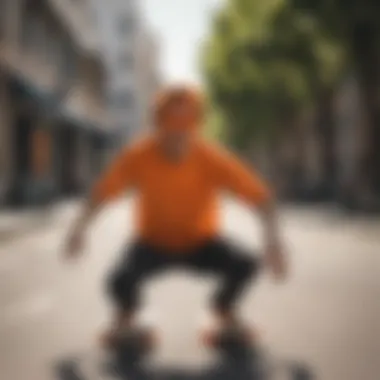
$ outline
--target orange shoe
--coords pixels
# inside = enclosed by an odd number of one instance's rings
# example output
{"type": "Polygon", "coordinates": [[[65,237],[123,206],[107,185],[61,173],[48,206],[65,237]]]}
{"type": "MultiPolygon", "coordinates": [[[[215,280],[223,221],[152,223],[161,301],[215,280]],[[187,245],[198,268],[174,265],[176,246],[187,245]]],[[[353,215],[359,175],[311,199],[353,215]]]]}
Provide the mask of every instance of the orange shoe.
{"type": "Polygon", "coordinates": [[[119,331],[115,330],[111,330],[107,331],[100,336],[100,344],[103,349],[110,350],[117,348],[118,345],[122,336],[133,344],[137,343],[139,346],[141,341],[141,344],[149,350],[154,349],[158,345],[159,341],[159,335],[155,330],[151,329],[130,329],[131,334],[123,334],[119,331]]]}
{"type": "Polygon", "coordinates": [[[116,347],[119,341],[120,335],[118,331],[114,329],[106,331],[102,333],[99,339],[101,348],[108,350],[113,349],[116,347]]]}
{"type": "Polygon", "coordinates": [[[234,321],[231,325],[231,321],[224,321],[217,319],[212,323],[200,330],[200,338],[201,344],[207,347],[211,348],[215,348],[223,335],[231,333],[233,337],[236,333],[237,339],[243,338],[243,343],[251,345],[256,343],[259,340],[260,336],[258,329],[234,321]]]}
{"type": "Polygon", "coordinates": [[[217,331],[205,330],[200,332],[200,340],[202,345],[208,348],[212,348],[216,346],[217,339],[218,335],[216,332],[217,331]]]}
{"type": "Polygon", "coordinates": [[[143,332],[142,337],[144,346],[148,348],[149,349],[155,349],[158,345],[160,340],[159,335],[157,331],[151,328],[143,330],[143,332]]]}

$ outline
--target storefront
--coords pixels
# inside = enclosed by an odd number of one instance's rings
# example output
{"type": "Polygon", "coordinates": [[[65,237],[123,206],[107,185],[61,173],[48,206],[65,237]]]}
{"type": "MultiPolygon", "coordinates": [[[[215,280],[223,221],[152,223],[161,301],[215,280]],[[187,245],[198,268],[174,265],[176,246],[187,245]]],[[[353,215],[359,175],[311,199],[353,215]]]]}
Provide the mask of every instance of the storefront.
{"type": "Polygon", "coordinates": [[[104,132],[100,126],[93,125],[88,121],[75,117],[64,112],[57,97],[37,89],[21,76],[7,75],[6,88],[3,82],[1,109],[12,110],[11,115],[2,112],[3,120],[1,134],[2,140],[1,173],[1,204],[5,207],[26,207],[42,205],[55,200],[84,194],[103,168],[107,161],[108,153],[112,147],[111,134],[104,132]]]}
{"type": "Polygon", "coordinates": [[[23,78],[16,76],[11,76],[9,89],[13,113],[12,121],[9,125],[9,158],[12,163],[9,181],[10,181],[7,197],[7,203],[13,206],[20,207],[37,204],[50,200],[53,195],[53,185],[51,181],[51,174],[53,169],[51,165],[51,133],[51,119],[56,103],[52,94],[44,93],[34,87],[23,78]]]}
{"type": "Polygon", "coordinates": [[[66,114],[61,113],[59,121],[57,121],[54,135],[55,157],[55,179],[60,197],[64,197],[77,196],[86,193],[93,182],[102,170],[107,160],[109,150],[112,149],[112,135],[105,133],[98,127],[85,120],[80,120],[66,114]]]}

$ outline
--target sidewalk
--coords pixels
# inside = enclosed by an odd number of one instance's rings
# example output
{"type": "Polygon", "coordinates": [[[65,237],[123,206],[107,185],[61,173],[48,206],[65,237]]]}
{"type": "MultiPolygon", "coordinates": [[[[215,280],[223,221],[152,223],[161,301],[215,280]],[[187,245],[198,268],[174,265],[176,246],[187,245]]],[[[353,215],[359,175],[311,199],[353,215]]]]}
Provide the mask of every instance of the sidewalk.
{"type": "Polygon", "coordinates": [[[0,212],[0,244],[4,243],[29,233],[34,232],[39,229],[56,224],[68,218],[78,207],[80,203],[80,200],[70,200],[68,201],[58,202],[47,207],[32,210],[28,209],[29,210],[6,211],[0,212]]]}

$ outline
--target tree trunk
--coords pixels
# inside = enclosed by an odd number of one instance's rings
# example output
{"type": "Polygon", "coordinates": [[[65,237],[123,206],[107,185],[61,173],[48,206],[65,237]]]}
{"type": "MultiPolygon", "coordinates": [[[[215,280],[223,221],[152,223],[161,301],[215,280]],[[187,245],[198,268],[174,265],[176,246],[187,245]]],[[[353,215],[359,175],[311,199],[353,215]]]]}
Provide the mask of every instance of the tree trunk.
{"type": "Polygon", "coordinates": [[[366,122],[366,138],[367,142],[362,160],[362,172],[364,176],[363,180],[367,186],[371,196],[378,199],[380,196],[380,101],[380,55],[378,47],[378,42],[380,33],[378,25],[373,25],[366,23],[359,23],[352,29],[352,47],[354,59],[358,73],[359,82],[363,106],[366,122]]]}
{"type": "Polygon", "coordinates": [[[290,174],[291,185],[295,198],[302,200],[306,196],[305,192],[306,186],[306,148],[307,150],[306,144],[304,124],[300,118],[294,118],[290,136],[290,143],[292,147],[293,151],[291,163],[291,176],[290,174]]]}
{"type": "Polygon", "coordinates": [[[337,156],[336,135],[334,109],[334,95],[332,90],[323,90],[318,101],[316,119],[316,127],[319,138],[321,157],[320,155],[321,165],[321,191],[325,198],[332,198],[334,195],[337,178],[337,156]]]}

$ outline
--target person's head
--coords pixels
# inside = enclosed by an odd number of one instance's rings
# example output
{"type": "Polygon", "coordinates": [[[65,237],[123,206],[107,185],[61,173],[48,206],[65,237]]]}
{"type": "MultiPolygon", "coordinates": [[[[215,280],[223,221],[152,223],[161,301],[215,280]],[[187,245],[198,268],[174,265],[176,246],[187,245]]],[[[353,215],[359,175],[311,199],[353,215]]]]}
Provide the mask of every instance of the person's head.
{"type": "Polygon", "coordinates": [[[203,114],[204,114],[202,97],[199,91],[192,87],[184,85],[174,85],[164,89],[159,94],[156,100],[154,112],[154,122],[157,134],[164,149],[167,154],[176,158],[180,157],[185,154],[193,137],[201,127],[203,120],[203,114]]]}

